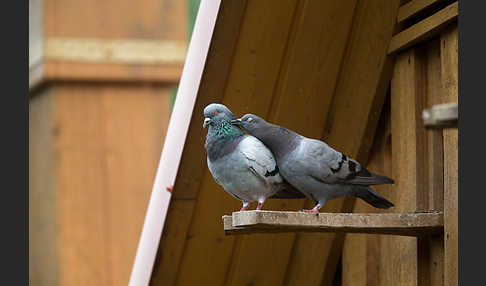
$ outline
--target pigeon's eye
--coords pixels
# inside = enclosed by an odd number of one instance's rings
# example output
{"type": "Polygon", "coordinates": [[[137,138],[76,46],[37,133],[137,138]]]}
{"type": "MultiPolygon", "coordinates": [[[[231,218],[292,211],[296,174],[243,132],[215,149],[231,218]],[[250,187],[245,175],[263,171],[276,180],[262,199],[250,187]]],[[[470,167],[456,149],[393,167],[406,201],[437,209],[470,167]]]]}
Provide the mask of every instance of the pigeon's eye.
{"type": "Polygon", "coordinates": [[[251,122],[253,119],[250,117],[249,116],[246,120],[247,122],[251,122]]]}

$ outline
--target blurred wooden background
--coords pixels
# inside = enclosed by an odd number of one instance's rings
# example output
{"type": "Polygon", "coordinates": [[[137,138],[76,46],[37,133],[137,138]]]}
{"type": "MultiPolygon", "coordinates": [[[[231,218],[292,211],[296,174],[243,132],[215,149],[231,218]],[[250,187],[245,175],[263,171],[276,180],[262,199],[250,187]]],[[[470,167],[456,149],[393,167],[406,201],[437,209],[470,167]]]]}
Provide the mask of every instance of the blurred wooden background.
{"type": "Polygon", "coordinates": [[[29,85],[30,89],[29,144],[29,261],[30,285],[127,285],[169,119],[173,95],[181,73],[189,38],[190,16],[194,17],[194,3],[175,0],[148,0],[136,1],[126,0],[86,1],[64,0],[29,0],[29,85]]]}

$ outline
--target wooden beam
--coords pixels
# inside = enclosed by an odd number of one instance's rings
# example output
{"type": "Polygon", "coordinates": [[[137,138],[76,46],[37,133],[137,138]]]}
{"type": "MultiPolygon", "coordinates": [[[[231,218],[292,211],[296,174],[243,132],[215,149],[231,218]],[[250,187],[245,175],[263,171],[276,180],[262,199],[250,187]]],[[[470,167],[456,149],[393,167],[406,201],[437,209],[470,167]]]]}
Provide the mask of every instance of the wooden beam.
{"type": "Polygon", "coordinates": [[[422,11],[443,0],[413,0],[401,6],[398,11],[397,19],[397,23],[399,23],[412,17],[416,15],[422,11]]]}
{"type": "Polygon", "coordinates": [[[410,236],[417,236],[437,233],[441,233],[443,229],[443,212],[402,213],[377,213],[373,214],[355,213],[320,213],[314,214],[302,212],[262,211],[244,211],[242,212],[235,212],[230,216],[223,216],[225,234],[273,233],[286,232],[336,232],[357,233],[384,234],[410,236]]]}
{"type": "MultiPolygon", "coordinates": [[[[444,254],[444,285],[458,285],[458,129],[443,129],[444,155],[444,254]]],[[[458,30],[457,25],[452,26],[441,35],[441,73],[444,93],[446,102],[457,102],[458,98],[458,30]]]]}
{"type": "Polygon", "coordinates": [[[448,24],[456,19],[458,15],[458,1],[450,5],[429,17],[392,37],[388,50],[388,54],[399,52],[411,46],[429,39],[440,32],[440,30],[448,24]]]}
{"type": "Polygon", "coordinates": [[[102,63],[106,62],[113,63],[146,64],[163,64],[172,63],[183,64],[187,50],[187,43],[183,41],[157,40],[137,39],[110,39],[88,38],[75,38],[53,37],[45,40],[44,45],[44,57],[48,59],[65,61],[86,62],[102,63]]]}
{"type": "Polygon", "coordinates": [[[425,109],[422,115],[425,128],[438,128],[453,127],[457,127],[458,119],[458,107],[457,103],[451,103],[445,104],[435,105],[429,109],[425,109]]]}

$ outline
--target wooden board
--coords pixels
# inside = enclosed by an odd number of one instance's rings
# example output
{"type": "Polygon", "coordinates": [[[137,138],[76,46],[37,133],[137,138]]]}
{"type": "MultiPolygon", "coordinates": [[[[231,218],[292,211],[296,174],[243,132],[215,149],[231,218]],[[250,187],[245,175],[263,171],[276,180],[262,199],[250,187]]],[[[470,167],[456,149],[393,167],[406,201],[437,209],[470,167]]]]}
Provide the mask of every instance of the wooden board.
{"type": "MultiPolygon", "coordinates": [[[[387,267],[380,264],[380,244],[382,235],[364,234],[356,234],[348,233],[345,237],[342,256],[342,281],[344,286],[365,285],[379,285],[381,267],[387,267]]],[[[391,172],[391,168],[387,168],[384,164],[392,162],[385,162],[385,156],[390,146],[389,138],[391,137],[389,128],[390,122],[390,105],[388,99],[383,108],[377,129],[367,168],[372,172],[389,176],[391,172]]],[[[384,212],[373,207],[361,200],[357,200],[353,212],[356,213],[367,213],[384,212]]],[[[378,192],[388,199],[390,191],[390,185],[381,185],[374,187],[378,192]]]]}
{"type": "MultiPolygon", "coordinates": [[[[169,90],[162,87],[141,87],[134,85],[116,85],[112,84],[94,85],[78,83],[74,84],[57,84],[49,88],[47,93],[39,94],[32,99],[31,109],[34,115],[42,111],[42,116],[36,116],[33,128],[48,124],[50,128],[31,131],[32,155],[36,159],[44,153],[50,157],[45,160],[45,170],[35,169],[32,176],[43,174],[46,178],[31,186],[32,194],[44,193],[43,200],[36,200],[31,203],[32,210],[38,215],[38,227],[45,227],[40,236],[32,236],[31,247],[40,243],[49,235],[56,238],[46,243],[45,250],[38,249],[33,253],[44,252],[43,256],[33,256],[31,261],[32,269],[51,269],[57,276],[58,283],[64,285],[124,285],[128,281],[149,197],[157,162],[167,125],[169,113],[169,90]],[[36,102],[49,102],[49,109],[42,109],[36,102]],[[56,252],[55,265],[52,259],[52,247],[56,252]]],[[[32,277],[32,283],[37,285],[37,281],[52,281],[47,271],[32,277]]]]}
{"type": "MultiPolygon", "coordinates": [[[[418,81],[423,80],[423,71],[418,62],[415,50],[411,50],[397,56],[391,87],[391,116],[392,138],[392,172],[395,183],[392,187],[393,191],[391,199],[395,204],[394,212],[404,212],[424,209],[422,202],[425,193],[424,188],[421,166],[418,162],[424,157],[423,142],[423,132],[417,131],[417,116],[423,108],[420,104],[424,93],[419,89],[424,87],[418,81]],[[403,190],[413,190],[408,192],[403,190]]],[[[386,285],[417,285],[417,242],[415,238],[401,238],[387,237],[382,240],[382,250],[387,256],[385,260],[389,267],[383,270],[380,282],[386,285]]]]}
{"type": "MultiPolygon", "coordinates": [[[[444,219],[445,226],[444,241],[444,285],[458,285],[458,187],[458,129],[447,129],[443,131],[444,141],[444,219]]],[[[441,34],[441,69],[443,88],[445,102],[457,102],[458,98],[458,32],[457,25],[453,25],[441,34]]]]}
{"type": "Polygon", "coordinates": [[[398,52],[406,49],[420,42],[426,41],[439,33],[441,29],[448,25],[451,22],[457,19],[458,11],[458,3],[457,1],[429,17],[399,33],[393,36],[388,49],[389,54],[398,52]]]}
{"type": "Polygon", "coordinates": [[[373,213],[362,214],[346,213],[320,213],[314,214],[302,212],[260,211],[244,211],[242,212],[233,212],[232,216],[222,216],[224,228],[226,234],[237,234],[285,232],[335,232],[356,233],[387,234],[409,236],[414,236],[441,233],[443,226],[443,214],[439,212],[411,213],[389,213],[385,214],[373,213]]]}
{"type": "Polygon", "coordinates": [[[29,285],[59,285],[59,272],[60,266],[58,262],[59,251],[57,238],[58,226],[56,223],[56,201],[57,203],[56,191],[53,187],[55,180],[54,174],[55,168],[54,152],[53,143],[54,119],[52,115],[53,107],[53,97],[49,95],[49,90],[43,90],[39,96],[30,100],[29,105],[29,285]]]}
{"type": "Polygon", "coordinates": [[[48,81],[56,80],[67,81],[108,81],[155,82],[175,85],[181,74],[183,62],[181,60],[184,49],[172,49],[171,54],[177,54],[178,61],[160,63],[160,59],[166,58],[168,50],[156,43],[160,41],[184,46],[187,41],[186,1],[164,0],[148,0],[138,3],[127,1],[75,1],[69,0],[60,2],[34,0],[29,2],[29,23],[32,15],[32,23],[29,27],[29,56],[29,88],[33,90],[48,81]],[[126,44],[112,46],[111,49],[106,49],[106,42],[121,42],[126,44]],[[67,45],[59,45],[59,40],[66,42],[76,41],[76,44],[63,49],[67,45]],[[142,44],[141,49],[126,46],[141,42],[149,43],[149,45],[142,44]],[[120,50],[124,50],[122,58],[113,58],[114,53],[119,54],[120,50]],[[94,41],[103,44],[87,46],[83,43],[94,41]],[[86,59],[93,59],[93,55],[98,55],[97,60],[86,61],[86,59]],[[147,55],[156,61],[148,62],[147,55]]]}
{"type": "Polygon", "coordinates": [[[422,11],[442,1],[443,0],[413,0],[399,7],[397,18],[397,23],[399,23],[413,17],[418,14],[422,11]]]}

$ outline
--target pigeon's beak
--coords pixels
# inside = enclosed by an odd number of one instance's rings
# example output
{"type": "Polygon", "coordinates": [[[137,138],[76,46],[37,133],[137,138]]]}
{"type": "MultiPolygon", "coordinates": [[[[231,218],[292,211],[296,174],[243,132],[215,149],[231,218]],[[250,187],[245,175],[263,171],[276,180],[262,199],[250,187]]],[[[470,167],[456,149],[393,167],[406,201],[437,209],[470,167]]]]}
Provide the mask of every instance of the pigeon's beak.
{"type": "Polygon", "coordinates": [[[235,120],[231,120],[231,124],[235,125],[239,125],[237,126],[241,125],[242,120],[240,119],[233,119],[235,120]]]}
{"type": "Polygon", "coordinates": [[[204,119],[203,128],[207,128],[205,127],[210,123],[211,119],[210,118],[206,118],[204,119]]]}

